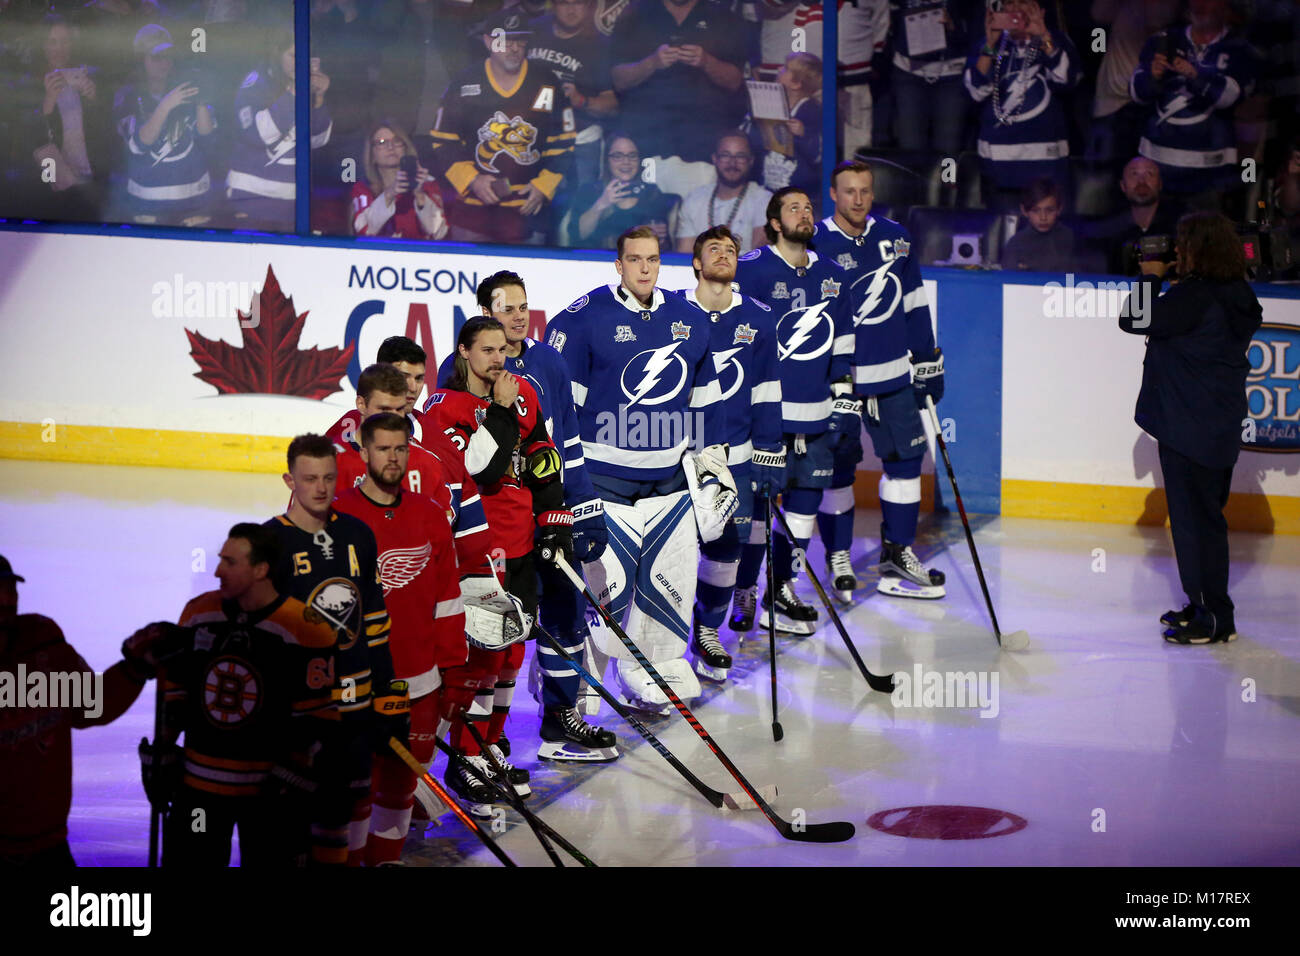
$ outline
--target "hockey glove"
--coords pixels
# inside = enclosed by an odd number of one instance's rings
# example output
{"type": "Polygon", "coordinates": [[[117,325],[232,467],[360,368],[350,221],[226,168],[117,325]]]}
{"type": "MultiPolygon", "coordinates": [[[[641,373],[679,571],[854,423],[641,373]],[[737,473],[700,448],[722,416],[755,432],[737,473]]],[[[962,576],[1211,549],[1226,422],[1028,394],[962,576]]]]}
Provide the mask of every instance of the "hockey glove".
{"type": "Polygon", "coordinates": [[[160,666],[170,659],[183,653],[188,647],[190,630],[170,622],[156,622],[139,629],[122,643],[121,652],[131,674],[142,682],[156,677],[160,666]]]}
{"type": "Polygon", "coordinates": [[[549,483],[561,477],[563,465],[562,460],[557,450],[550,446],[545,446],[527,456],[524,474],[524,483],[530,487],[538,487],[549,483]]]}
{"type": "Polygon", "coordinates": [[[786,457],[786,450],[783,444],[778,450],[768,450],[754,449],[751,461],[751,485],[757,496],[764,497],[780,492],[785,487],[786,457]]]}
{"type": "Polygon", "coordinates": [[[936,347],[934,355],[922,361],[914,361],[912,369],[914,394],[918,408],[922,410],[926,409],[926,400],[927,394],[937,405],[944,395],[944,362],[941,349],[936,347]]]}
{"type": "Polygon", "coordinates": [[[491,651],[500,650],[529,636],[533,619],[524,609],[521,601],[505,590],[496,575],[469,575],[460,580],[464,607],[467,641],[477,647],[491,651]]]}
{"type": "Polygon", "coordinates": [[[828,430],[831,434],[831,446],[837,451],[842,452],[857,446],[860,450],[861,444],[860,433],[862,402],[853,394],[851,378],[847,377],[831,384],[831,388],[833,400],[831,416],[828,425],[828,430]]]}
{"type": "Polygon", "coordinates": [[[737,488],[727,464],[728,449],[726,445],[710,445],[695,453],[688,451],[683,456],[682,462],[701,540],[707,543],[720,538],[739,505],[737,488]]]}
{"type": "Polygon", "coordinates": [[[536,518],[537,523],[536,544],[541,560],[551,562],[556,554],[562,553],[568,563],[572,564],[574,559],[574,535],[575,513],[566,509],[555,509],[539,513],[536,518]]]}
{"type": "Polygon", "coordinates": [[[371,726],[371,745],[376,753],[386,753],[390,751],[388,743],[390,737],[394,737],[404,744],[408,744],[410,731],[410,705],[407,680],[396,679],[381,687],[376,688],[373,698],[373,710],[371,726]]]}
{"type": "Polygon", "coordinates": [[[141,766],[143,788],[152,807],[159,812],[166,813],[175,797],[181,781],[183,765],[181,747],[172,743],[151,744],[147,738],[142,738],[138,748],[141,766]]]}
{"type": "Polygon", "coordinates": [[[599,498],[593,498],[574,506],[573,511],[574,520],[573,531],[573,552],[577,561],[586,563],[598,560],[608,545],[608,531],[605,523],[603,501],[599,498]]]}

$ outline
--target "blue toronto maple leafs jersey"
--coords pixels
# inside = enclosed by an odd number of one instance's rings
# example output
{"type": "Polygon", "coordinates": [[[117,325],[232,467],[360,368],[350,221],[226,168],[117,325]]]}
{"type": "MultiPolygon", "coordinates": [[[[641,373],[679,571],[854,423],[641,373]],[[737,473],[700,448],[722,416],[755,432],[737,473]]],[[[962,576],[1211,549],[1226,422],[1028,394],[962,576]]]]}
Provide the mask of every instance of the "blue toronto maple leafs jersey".
{"type": "MultiPolygon", "coordinates": [[[[531,338],[525,338],[520,356],[506,356],[505,371],[525,379],[532,385],[539,398],[541,414],[547,433],[564,458],[563,479],[566,504],[571,506],[596,497],[586,470],[568,370],[561,356],[552,348],[531,338]]],[[[442,362],[438,372],[438,388],[446,388],[454,372],[454,352],[442,362]]]]}
{"type": "Polygon", "coordinates": [[[769,306],[733,291],[731,304],[722,311],[709,310],[699,303],[694,289],[675,293],[708,316],[712,325],[711,348],[725,414],[725,440],[729,446],[728,464],[733,466],[749,462],[754,448],[775,452],[783,446],[782,397],[777,349],[775,321],[769,306]]]}
{"type": "Polygon", "coordinates": [[[638,482],[663,480],[679,468],[684,450],[723,443],[725,426],[721,397],[710,349],[711,324],[708,316],[675,295],[656,288],[648,309],[622,287],[610,285],[584,295],[548,323],[548,344],[562,355],[568,368],[586,465],[589,473],[638,482]]]}
{"type": "Polygon", "coordinates": [[[776,323],[784,428],[785,433],[812,435],[826,432],[832,408],[831,383],[851,374],[854,339],[846,272],[832,262],[809,250],[807,267],[791,266],[769,245],[741,256],[735,274],[741,292],[770,306],[776,323]]]}
{"type": "Polygon", "coordinates": [[[820,253],[846,270],[855,331],[854,390],[861,395],[885,394],[910,384],[912,357],[919,361],[931,358],[935,345],[931,316],[917,261],[911,254],[911,238],[907,230],[893,220],[869,215],[862,235],[854,238],[844,233],[830,216],[818,225],[814,240],[820,253]]]}
{"type": "Polygon", "coordinates": [[[1130,82],[1130,94],[1136,103],[1152,106],[1138,152],[1160,164],[1165,187],[1176,192],[1198,191],[1221,181],[1239,178],[1232,108],[1252,91],[1258,64],[1253,50],[1236,32],[1226,32],[1199,49],[1191,38],[1191,26],[1177,26],[1158,33],[1146,40],[1130,82]],[[1156,52],[1164,52],[1171,64],[1180,56],[1196,67],[1196,77],[1189,78],[1169,68],[1158,81],[1150,70],[1156,52]]]}
{"type": "Polygon", "coordinates": [[[1035,177],[1049,175],[1064,183],[1068,168],[1066,158],[1069,153],[1067,112],[1062,98],[1081,78],[1080,58],[1070,41],[1058,31],[1050,31],[1054,52],[1048,57],[1036,43],[1017,44],[1004,34],[988,76],[976,69],[985,39],[981,33],[967,61],[963,80],[971,96],[981,107],[977,148],[985,170],[1001,188],[1021,188],[1035,177]]]}

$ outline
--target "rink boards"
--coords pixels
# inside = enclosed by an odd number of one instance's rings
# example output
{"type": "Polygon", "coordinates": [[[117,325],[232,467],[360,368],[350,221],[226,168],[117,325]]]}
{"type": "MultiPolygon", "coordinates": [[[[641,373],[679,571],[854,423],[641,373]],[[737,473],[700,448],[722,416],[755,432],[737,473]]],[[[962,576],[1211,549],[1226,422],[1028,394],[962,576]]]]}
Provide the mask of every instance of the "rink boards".
{"type": "MultiPolygon", "coordinates": [[[[279,473],[289,436],[323,429],[354,403],[356,376],[387,335],[409,334],[440,362],[464,319],[477,313],[474,290],[481,278],[503,268],[525,277],[536,330],[590,288],[615,279],[612,255],[439,245],[435,253],[411,244],[208,237],[217,241],[0,230],[0,457],[279,473]]],[[[967,510],[1018,516],[1138,523],[1164,522],[1155,445],[1131,420],[1141,376],[1144,339],[1119,332],[1114,318],[1125,289],[1094,287],[1103,277],[926,269],[925,278],[947,364],[947,392],[939,410],[967,510]]],[[[1237,530],[1300,532],[1300,340],[1300,290],[1258,284],[1266,325],[1251,348],[1250,415],[1228,509],[1237,530]]],[[[659,284],[667,289],[694,286],[686,256],[666,255],[659,284]]],[[[875,458],[868,454],[857,483],[861,504],[875,504],[875,458]]],[[[951,502],[946,479],[937,494],[951,502]]]]}

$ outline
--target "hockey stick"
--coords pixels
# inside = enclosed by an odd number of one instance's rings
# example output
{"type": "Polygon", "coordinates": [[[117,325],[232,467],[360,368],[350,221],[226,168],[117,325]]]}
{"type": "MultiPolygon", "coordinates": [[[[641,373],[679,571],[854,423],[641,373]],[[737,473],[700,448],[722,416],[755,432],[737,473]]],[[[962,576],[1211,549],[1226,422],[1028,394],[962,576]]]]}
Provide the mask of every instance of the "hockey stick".
{"type": "MultiPolygon", "coordinates": [[[[159,867],[159,840],[161,823],[164,813],[153,805],[151,800],[150,823],[148,853],[148,868],[155,868],[159,867]]],[[[156,681],[156,690],[154,724],[154,744],[160,739],[164,715],[164,693],[162,676],[158,675],[156,681]]]]}
{"type": "Polygon", "coordinates": [[[576,588],[582,592],[588,601],[660,689],[674,705],[701,738],[783,837],[795,841],[819,843],[843,842],[853,837],[856,828],[850,822],[794,825],[780,817],[775,812],[734,765],[644,654],[598,601],[579,576],[567,562],[562,553],[556,553],[549,547],[542,550],[542,560],[552,560],[576,588]]]}
{"type": "Polygon", "coordinates": [[[770,679],[772,706],[772,731],[774,743],[783,740],[783,729],[778,718],[777,685],[777,650],[775,632],[775,604],[776,590],[773,563],[772,540],[772,519],[773,501],[770,491],[766,499],[767,507],[765,539],[768,592],[773,602],[768,612],[769,621],[770,679]]]}
{"type": "MultiPolygon", "coordinates": [[[[854,662],[871,689],[888,694],[892,693],[894,684],[893,675],[875,675],[864,664],[842,621],[815,573],[805,560],[804,568],[819,598],[825,607],[854,662]]],[[[786,535],[794,542],[795,537],[781,508],[773,502],[770,508],[782,525],[786,535]]]]}
{"type": "Polygon", "coordinates": [[[955,474],[946,445],[943,439],[932,397],[926,394],[926,406],[930,416],[954,494],[969,548],[999,647],[1011,651],[1025,650],[1029,644],[1029,634],[1022,629],[1006,635],[1001,633],[974,541],[970,525],[957,484],[955,474]]]}
{"type": "MultiPolygon", "coordinates": [[[[742,792],[724,793],[711,788],[697,777],[647,728],[630,713],[607,688],[581,665],[547,632],[536,624],[536,629],[552,647],[585,681],[621,717],[702,795],[715,807],[739,810],[760,809],[742,792]]],[[[767,800],[775,800],[778,790],[773,784],[759,788],[759,792],[767,800]]]]}
{"type": "Polygon", "coordinates": [[[424,768],[418,759],[395,737],[389,737],[388,744],[390,748],[434,793],[488,849],[507,867],[517,867],[517,865],[473,819],[424,768]]]}
{"type": "Polygon", "coordinates": [[[524,819],[555,866],[563,868],[564,864],[547,840],[548,835],[584,867],[596,867],[594,863],[546,824],[524,805],[524,801],[507,779],[505,770],[472,722],[467,720],[464,726],[478,744],[481,752],[492,766],[502,783],[489,779],[484,779],[452,748],[439,740],[435,745],[440,744],[450,759],[462,762],[467,772],[480,781],[504,794],[511,805],[524,819]]]}

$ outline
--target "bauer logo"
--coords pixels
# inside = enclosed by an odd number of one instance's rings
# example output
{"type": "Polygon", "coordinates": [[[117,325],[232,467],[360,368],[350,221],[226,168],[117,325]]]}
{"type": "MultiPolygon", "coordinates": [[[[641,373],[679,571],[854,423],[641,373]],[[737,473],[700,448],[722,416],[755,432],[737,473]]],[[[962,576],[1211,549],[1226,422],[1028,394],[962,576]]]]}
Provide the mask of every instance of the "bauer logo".
{"type": "Polygon", "coordinates": [[[1241,447],[1245,450],[1286,453],[1300,452],[1300,327],[1265,322],[1256,333],[1247,351],[1247,359],[1250,365],[1246,387],[1249,420],[1253,427],[1244,429],[1241,447]]]}

